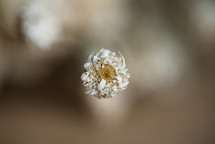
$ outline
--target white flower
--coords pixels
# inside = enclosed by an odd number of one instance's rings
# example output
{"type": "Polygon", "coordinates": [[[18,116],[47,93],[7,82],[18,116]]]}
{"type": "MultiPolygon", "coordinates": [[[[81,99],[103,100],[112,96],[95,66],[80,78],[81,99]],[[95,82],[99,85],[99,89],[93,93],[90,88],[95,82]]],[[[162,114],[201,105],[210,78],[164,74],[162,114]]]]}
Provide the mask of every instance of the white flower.
{"type": "Polygon", "coordinates": [[[54,12],[53,12],[47,7],[46,7],[44,3],[36,2],[38,1],[33,1],[23,9],[22,17],[22,24],[23,22],[22,29],[23,33],[27,38],[29,40],[33,43],[37,45],[42,49],[46,49],[50,48],[51,45],[59,39],[60,32],[61,30],[60,21],[54,12]]]}
{"type": "Polygon", "coordinates": [[[119,57],[117,57],[115,52],[112,52],[109,50],[102,48],[98,53],[94,54],[94,53],[90,54],[86,64],[84,64],[85,71],[82,75],[81,78],[85,87],[86,87],[86,94],[94,95],[95,96],[99,98],[107,98],[116,96],[119,92],[127,88],[128,83],[129,85],[128,79],[130,78],[130,74],[127,73],[128,69],[126,67],[125,60],[119,51],[119,57]]]}

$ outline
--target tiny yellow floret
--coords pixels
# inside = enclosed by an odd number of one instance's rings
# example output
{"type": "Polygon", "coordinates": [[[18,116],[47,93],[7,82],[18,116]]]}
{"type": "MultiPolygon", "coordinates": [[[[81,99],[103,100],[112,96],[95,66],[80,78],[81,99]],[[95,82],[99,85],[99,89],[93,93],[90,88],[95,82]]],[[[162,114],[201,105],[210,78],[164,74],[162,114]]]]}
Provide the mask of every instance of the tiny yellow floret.
{"type": "Polygon", "coordinates": [[[97,74],[100,80],[104,79],[107,83],[109,83],[113,80],[116,75],[116,73],[113,67],[109,65],[105,65],[105,67],[98,70],[100,71],[97,71],[97,74]]]}

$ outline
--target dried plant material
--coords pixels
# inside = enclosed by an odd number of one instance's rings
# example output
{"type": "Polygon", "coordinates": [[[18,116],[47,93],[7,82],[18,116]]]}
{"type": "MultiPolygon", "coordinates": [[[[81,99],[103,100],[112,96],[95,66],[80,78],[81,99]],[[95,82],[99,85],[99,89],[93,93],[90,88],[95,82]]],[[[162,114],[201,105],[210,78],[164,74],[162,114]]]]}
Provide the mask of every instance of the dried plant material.
{"type": "Polygon", "coordinates": [[[85,87],[86,87],[86,94],[89,94],[95,96],[99,98],[105,98],[114,97],[121,91],[127,88],[127,86],[129,83],[128,79],[130,78],[130,74],[126,72],[129,70],[126,67],[125,60],[119,51],[119,57],[117,57],[115,52],[112,52],[109,50],[102,48],[98,53],[94,54],[94,53],[90,54],[89,59],[88,57],[87,63],[83,64],[86,71],[82,74],[81,78],[85,87]]]}

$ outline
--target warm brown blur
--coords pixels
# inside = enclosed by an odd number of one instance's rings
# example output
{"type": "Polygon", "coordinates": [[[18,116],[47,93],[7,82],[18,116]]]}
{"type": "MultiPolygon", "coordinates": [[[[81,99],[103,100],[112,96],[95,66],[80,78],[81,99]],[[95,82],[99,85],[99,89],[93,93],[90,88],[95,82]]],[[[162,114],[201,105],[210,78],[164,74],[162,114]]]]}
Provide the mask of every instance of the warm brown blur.
{"type": "Polygon", "coordinates": [[[0,0],[0,137],[0,144],[94,144],[215,144],[215,17],[215,2],[211,0],[31,0],[0,0]],[[131,78],[128,88],[115,98],[101,100],[85,94],[80,77],[83,71],[83,66],[90,52],[96,52],[103,47],[115,51],[120,51],[125,57],[131,78]]]}

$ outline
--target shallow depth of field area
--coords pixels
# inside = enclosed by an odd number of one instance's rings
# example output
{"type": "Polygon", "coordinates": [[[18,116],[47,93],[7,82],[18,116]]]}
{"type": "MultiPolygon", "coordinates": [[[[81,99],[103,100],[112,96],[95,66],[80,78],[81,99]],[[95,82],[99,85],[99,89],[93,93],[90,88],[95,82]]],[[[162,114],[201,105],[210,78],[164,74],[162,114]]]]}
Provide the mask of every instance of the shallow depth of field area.
{"type": "Polygon", "coordinates": [[[115,144],[210,144],[215,143],[215,117],[214,113],[215,105],[215,2],[211,0],[0,0],[0,144],[7,144],[115,144]],[[85,89],[81,80],[81,76],[84,71],[84,65],[90,53],[97,52],[103,47],[115,52],[120,51],[126,60],[126,66],[131,76],[127,89],[119,93],[115,98],[101,99],[85,94],[85,89]]]}

